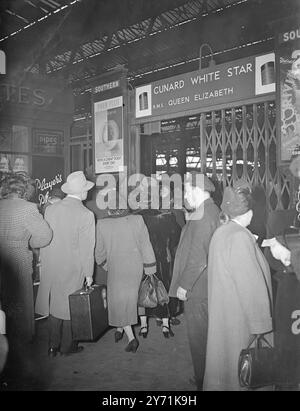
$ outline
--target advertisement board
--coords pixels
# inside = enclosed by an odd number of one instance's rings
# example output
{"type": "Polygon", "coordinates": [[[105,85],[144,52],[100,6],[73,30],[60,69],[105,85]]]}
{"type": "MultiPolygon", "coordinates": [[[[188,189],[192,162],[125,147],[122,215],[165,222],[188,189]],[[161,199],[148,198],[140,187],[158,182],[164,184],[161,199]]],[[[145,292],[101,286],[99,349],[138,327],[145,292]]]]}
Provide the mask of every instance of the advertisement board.
{"type": "Polygon", "coordinates": [[[135,112],[136,118],[150,119],[157,116],[178,113],[194,109],[198,109],[250,99],[257,96],[275,92],[275,53],[268,53],[268,54],[257,56],[252,56],[203,69],[161,80],[136,88],[135,99],[135,112]]]}
{"type": "Polygon", "coordinates": [[[94,143],[95,165],[95,173],[115,172],[122,171],[124,166],[124,150],[123,127],[123,96],[118,96],[110,99],[94,102],[94,143]]]}
{"type": "Polygon", "coordinates": [[[276,59],[277,81],[277,132],[279,144],[279,156],[278,161],[280,165],[288,164],[292,156],[300,151],[300,28],[281,33],[277,36],[276,59]]]}

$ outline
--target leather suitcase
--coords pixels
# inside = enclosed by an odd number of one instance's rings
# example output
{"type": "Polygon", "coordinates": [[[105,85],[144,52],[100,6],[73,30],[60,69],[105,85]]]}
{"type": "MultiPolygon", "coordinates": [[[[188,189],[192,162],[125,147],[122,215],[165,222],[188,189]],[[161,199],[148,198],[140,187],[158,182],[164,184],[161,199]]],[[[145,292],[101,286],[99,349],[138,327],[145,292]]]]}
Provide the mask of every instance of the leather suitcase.
{"type": "Polygon", "coordinates": [[[74,340],[79,341],[94,341],[104,333],[108,327],[108,318],[106,294],[106,285],[93,285],[92,287],[80,289],[69,296],[69,303],[71,319],[72,335],[74,340]]]}

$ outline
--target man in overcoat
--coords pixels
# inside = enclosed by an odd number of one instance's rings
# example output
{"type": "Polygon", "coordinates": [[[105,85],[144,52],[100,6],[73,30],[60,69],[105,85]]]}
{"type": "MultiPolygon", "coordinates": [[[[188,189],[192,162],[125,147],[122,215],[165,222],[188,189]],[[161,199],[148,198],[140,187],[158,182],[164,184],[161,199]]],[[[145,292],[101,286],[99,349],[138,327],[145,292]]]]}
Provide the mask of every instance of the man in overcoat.
{"type": "Polygon", "coordinates": [[[84,347],[79,347],[77,342],[72,340],[71,326],[68,296],[82,287],[85,279],[88,285],[92,285],[94,262],[95,232],[95,221],[93,213],[81,203],[87,198],[87,192],[94,186],[93,182],[87,181],[82,171],[75,171],[68,176],[66,183],[62,185],[61,190],[68,195],[62,200],[46,208],[45,217],[53,231],[53,239],[50,245],[41,250],[41,279],[36,302],[36,312],[41,315],[49,315],[49,356],[55,356],[59,350],[61,354],[73,354],[81,351],[84,347]]]}
{"type": "Polygon", "coordinates": [[[209,245],[212,236],[219,223],[219,215],[220,211],[211,198],[209,194],[215,190],[214,186],[207,176],[197,173],[193,173],[186,179],[185,188],[185,199],[188,204],[191,211],[187,217],[186,225],[183,227],[175,258],[173,276],[169,292],[170,297],[176,297],[185,302],[184,305],[184,311],[186,319],[189,342],[191,353],[195,376],[195,380],[198,390],[202,390],[205,367],[206,348],[208,321],[208,300],[207,277],[207,266],[209,245]]]}

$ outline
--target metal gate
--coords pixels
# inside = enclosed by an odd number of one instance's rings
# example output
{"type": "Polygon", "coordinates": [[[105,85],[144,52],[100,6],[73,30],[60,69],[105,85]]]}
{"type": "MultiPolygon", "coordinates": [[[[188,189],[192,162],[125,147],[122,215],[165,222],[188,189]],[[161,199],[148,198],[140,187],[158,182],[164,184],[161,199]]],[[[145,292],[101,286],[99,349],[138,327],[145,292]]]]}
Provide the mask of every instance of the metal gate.
{"type": "Polygon", "coordinates": [[[222,190],[237,179],[243,177],[253,186],[259,186],[263,188],[266,198],[267,213],[272,210],[288,208],[290,203],[290,190],[289,183],[281,174],[276,162],[277,154],[276,125],[276,110],[275,101],[271,100],[266,102],[242,105],[227,109],[210,111],[196,116],[161,122],[161,133],[153,138],[152,154],[155,158],[155,170],[151,170],[159,175],[166,172],[170,174],[177,172],[183,173],[193,170],[204,172],[218,182],[222,190]]]}

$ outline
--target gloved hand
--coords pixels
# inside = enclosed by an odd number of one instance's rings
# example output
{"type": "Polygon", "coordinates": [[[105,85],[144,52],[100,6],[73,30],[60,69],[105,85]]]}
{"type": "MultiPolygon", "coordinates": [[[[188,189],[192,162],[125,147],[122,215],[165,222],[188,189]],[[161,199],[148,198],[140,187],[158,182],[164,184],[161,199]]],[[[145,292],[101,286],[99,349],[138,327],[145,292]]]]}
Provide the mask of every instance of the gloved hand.
{"type": "Polygon", "coordinates": [[[89,288],[92,284],[93,282],[93,277],[86,277],[86,284],[89,288]]]}
{"type": "Polygon", "coordinates": [[[187,299],[187,290],[186,290],[179,286],[177,290],[177,298],[182,301],[186,301],[187,299]]]}
{"type": "Polygon", "coordinates": [[[262,247],[269,246],[272,254],[274,258],[281,261],[285,266],[289,266],[291,262],[291,252],[285,247],[274,237],[274,238],[268,240],[264,240],[262,244],[262,247]]]}

